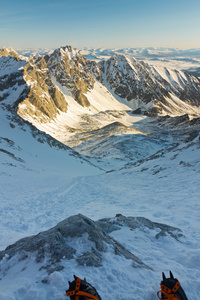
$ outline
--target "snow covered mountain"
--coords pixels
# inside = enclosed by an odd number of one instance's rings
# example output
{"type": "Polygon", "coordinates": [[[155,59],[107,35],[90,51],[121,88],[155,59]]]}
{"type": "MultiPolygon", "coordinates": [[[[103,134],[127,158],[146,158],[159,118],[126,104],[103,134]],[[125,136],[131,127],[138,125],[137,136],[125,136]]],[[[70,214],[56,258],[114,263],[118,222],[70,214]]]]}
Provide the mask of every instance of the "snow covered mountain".
{"type": "Polygon", "coordinates": [[[183,73],[161,68],[154,68],[144,63],[119,55],[101,63],[86,60],[75,50],[69,47],[62,47],[47,55],[37,55],[29,58],[21,56],[11,49],[3,49],[0,58],[0,233],[0,300],[16,300],[37,299],[45,300],[64,299],[68,280],[72,279],[73,274],[87,279],[96,288],[103,299],[130,300],[155,299],[161,278],[161,272],[171,270],[180,281],[189,299],[199,300],[200,223],[199,225],[200,195],[199,185],[200,155],[199,133],[200,129],[198,94],[198,78],[183,73]],[[132,114],[133,108],[141,108],[147,112],[159,103],[163,110],[154,117],[132,114]],[[135,96],[131,77],[137,87],[136,91],[140,96],[135,96]],[[158,102],[147,101],[155,96],[158,102]],[[145,98],[144,91],[148,92],[149,98],[145,98]],[[179,99],[182,92],[186,98],[179,99]]]}
{"type": "Polygon", "coordinates": [[[164,114],[168,114],[172,115],[188,113],[194,114],[198,112],[200,101],[200,80],[193,76],[183,72],[169,69],[162,67],[151,67],[151,66],[133,58],[131,59],[123,55],[115,55],[106,61],[102,61],[98,64],[104,76],[104,82],[119,97],[127,100],[132,108],[135,109],[142,108],[148,111],[149,115],[164,114]]]}
{"type": "MultiPolygon", "coordinates": [[[[94,60],[98,61],[103,59],[107,59],[116,54],[123,54],[129,56],[131,55],[138,58],[143,59],[148,57],[151,58],[168,58],[170,57],[174,59],[175,57],[179,58],[188,57],[196,59],[200,58],[200,48],[187,49],[183,49],[163,47],[141,47],[133,48],[135,47],[129,48],[94,48],[82,47],[84,48],[79,48],[79,52],[85,57],[90,60],[94,60]]],[[[52,53],[55,49],[42,48],[34,49],[33,48],[25,49],[17,48],[16,51],[20,54],[27,57],[37,54],[44,55],[50,53],[52,53]]]]}
{"type": "MultiPolygon", "coordinates": [[[[137,58],[138,60],[142,60],[147,63],[154,66],[160,66],[187,72],[196,76],[200,77],[200,49],[187,49],[165,48],[159,48],[149,47],[147,48],[115,48],[111,49],[103,48],[84,48],[80,49],[80,53],[85,57],[90,60],[94,60],[94,61],[98,62],[102,60],[106,60],[110,58],[116,54],[123,54],[130,58],[137,58]]],[[[20,52],[21,54],[24,52],[20,52]]]]}
{"type": "MultiPolygon", "coordinates": [[[[199,48],[193,49],[182,49],[163,47],[148,47],[126,48],[89,48],[85,47],[80,49],[80,53],[87,58],[91,60],[96,60],[96,61],[104,59],[107,59],[116,54],[123,54],[127,56],[131,56],[136,57],[141,59],[145,59],[148,57],[152,59],[159,58],[179,58],[188,57],[196,59],[200,58],[200,50],[199,48]]],[[[26,50],[22,51],[22,49],[19,53],[24,55],[25,52],[26,54],[26,50]]]]}
{"type": "MultiPolygon", "coordinates": [[[[60,48],[49,54],[26,57],[21,56],[12,49],[2,49],[0,59],[0,69],[1,85],[0,96],[1,104],[13,110],[17,110],[18,115],[35,126],[63,143],[72,147],[77,146],[88,140],[82,133],[94,131],[104,137],[108,131],[106,126],[117,122],[122,124],[122,131],[128,133],[133,130],[133,117],[127,111],[145,112],[149,116],[163,115],[167,114],[173,116],[187,114],[194,118],[200,114],[200,80],[196,77],[183,72],[160,67],[151,66],[141,61],[118,54],[105,61],[96,62],[88,60],[81,55],[79,51],[68,46],[60,48]]],[[[112,135],[119,135],[119,130],[114,130],[112,135]]],[[[94,135],[88,135],[91,139],[94,135]]]]}

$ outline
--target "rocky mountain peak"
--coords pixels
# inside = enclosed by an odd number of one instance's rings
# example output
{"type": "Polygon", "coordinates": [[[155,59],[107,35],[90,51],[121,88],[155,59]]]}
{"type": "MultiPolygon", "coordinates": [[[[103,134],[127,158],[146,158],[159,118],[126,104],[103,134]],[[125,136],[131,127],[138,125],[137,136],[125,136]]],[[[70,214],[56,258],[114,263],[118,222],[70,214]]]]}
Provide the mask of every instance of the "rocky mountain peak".
{"type": "Polygon", "coordinates": [[[0,49],[0,58],[1,56],[5,57],[9,57],[8,56],[16,58],[18,60],[26,60],[28,59],[23,56],[19,54],[12,48],[11,47],[7,48],[3,47],[5,48],[0,49]]]}
{"type": "Polygon", "coordinates": [[[10,48],[5,48],[5,47],[1,49],[0,52],[0,56],[10,56],[8,55],[13,56],[17,56],[18,55],[16,51],[14,49],[10,48]]]}
{"type": "Polygon", "coordinates": [[[47,57],[48,56],[51,62],[51,64],[54,59],[56,62],[65,61],[67,58],[69,61],[73,60],[77,60],[81,54],[79,52],[76,48],[72,48],[71,46],[65,46],[63,47],[62,47],[55,49],[53,53],[49,55],[45,56],[47,57]]]}
{"type": "Polygon", "coordinates": [[[66,55],[68,55],[69,59],[78,57],[80,55],[78,50],[76,48],[72,48],[72,47],[68,45],[64,47],[60,47],[58,50],[59,50],[61,54],[66,55]]]}
{"type": "Polygon", "coordinates": [[[116,66],[122,64],[120,63],[131,65],[135,63],[139,63],[139,61],[133,57],[129,58],[127,55],[120,53],[116,53],[116,54],[110,57],[107,61],[108,62],[112,62],[114,61],[116,66]]]}
{"type": "Polygon", "coordinates": [[[67,47],[62,47],[54,51],[47,59],[47,65],[52,75],[60,85],[68,89],[78,103],[83,106],[89,106],[90,104],[87,98],[84,94],[88,91],[93,88],[94,84],[94,80],[89,70],[87,64],[87,60],[77,51],[79,50],[74,49],[70,46],[65,46],[67,47]]]}

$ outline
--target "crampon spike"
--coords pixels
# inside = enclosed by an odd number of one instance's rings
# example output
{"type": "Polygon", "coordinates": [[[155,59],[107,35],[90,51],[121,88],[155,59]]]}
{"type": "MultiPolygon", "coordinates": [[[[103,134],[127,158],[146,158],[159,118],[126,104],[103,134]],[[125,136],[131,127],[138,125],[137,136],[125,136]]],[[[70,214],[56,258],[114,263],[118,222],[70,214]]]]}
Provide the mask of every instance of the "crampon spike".
{"type": "Polygon", "coordinates": [[[160,284],[161,289],[157,293],[158,298],[161,300],[163,299],[168,300],[188,300],[188,299],[180,283],[176,277],[175,279],[171,271],[169,271],[169,273],[170,277],[168,278],[167,279],[163,271],[162,274],[163,279],[160,284]]]}
{"type": "Polygon", "coordinates": [[[168,273],[170,274],[170,278],[173,279],[174,279],[174,277],[171,271],[168,273]]]}
{"type": "Polygon", "coordinates": [[[164,273],[163,271],[162,273],[162,277],[164,281],[166,278],[165,274],[164,273]]]}

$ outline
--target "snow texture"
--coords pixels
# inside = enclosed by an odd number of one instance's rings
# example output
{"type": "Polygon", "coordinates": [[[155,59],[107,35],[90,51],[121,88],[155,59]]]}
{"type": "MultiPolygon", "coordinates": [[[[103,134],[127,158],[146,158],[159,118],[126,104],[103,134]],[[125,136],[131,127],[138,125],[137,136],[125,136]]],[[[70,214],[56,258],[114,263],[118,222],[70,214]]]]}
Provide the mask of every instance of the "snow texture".
{"type": "MultiPolygon", "coordinates": [[[[161,279],[161,271],[167,273],[170,269],[179,280],[189,299],[198,300],[200,293],[200,230],[200,189],[199,185],[200,173],[200,147],[198,118],[194,130],[191,121],[174,119],[155,119],[123,113],[119,119],[106,109],[95,116],[104,127],[121,119],[123,124],[134,130],[132,145],[130,130],[127,136],[131,150],[128,155],[127,141],[122,133],[113,138],[123,137],[125,151],[120,158],[118,149],[108,144],[108,158],[105,149],[103,157],[85,157],[60,144],[47,135],[43,134],[12,114],[2,103],[0,109],[0,211],[1,215],[0,230],[0,251],[19,240],[48,230],[67,218],[80,214],[85,216],[100,226],[109,238],[116,241],[150,268],[134,268],[132,259],[127,259],[122,255],[115,255],[112,244],[108,244],[106,251],[98,253],[94,251],[94,256],[88,258],[91,249],[96,247],[94,242],[88,238],[88,232],[74,238],[68,237],[68,242],[72,250],[71,255],[78,255],[70,259],[62,259],[49,267],[49,257],[45,257],[43,261],[36,262],[37,252],[33,251],[28,258],[17,252],[14,256],[5,252],[0,264],[0,300],[42,300],[67,299],[65,291],[68,287],[68,280],[73,280],[73,274],[85,279],[96,288],[102,299],[129,300],[155,300],[161,279]],[[87,261],[99,262],[98,267],[93,265],[87,266],[87,261]],[[119,229],[113,231],[113,226],[119,229]]],[[[97,84],[97,89],[88,93],[93,100],[102,99],[102,106],[106,101],[107,89],[97,84]]],[[[127,108],[110,94],[107,99],[112,100],[113,106],[119,105],[119,114],[127,108]]],[[[43,125],[55,132],[56,137],[59,127],[54,124],[43,125]]],[[[65,117],[61,112],[56,121],[61,124],[65,117]]],[[[77,120],[81,120],[82,112],[79,105],[77,120]]],[[[92,152],[82,148],[84,154],[92,152]]],[[[71,98],[70,105],[76,105],[71,98]]],[[[16,61],[16,71],[20,67],[16,61]]]]}

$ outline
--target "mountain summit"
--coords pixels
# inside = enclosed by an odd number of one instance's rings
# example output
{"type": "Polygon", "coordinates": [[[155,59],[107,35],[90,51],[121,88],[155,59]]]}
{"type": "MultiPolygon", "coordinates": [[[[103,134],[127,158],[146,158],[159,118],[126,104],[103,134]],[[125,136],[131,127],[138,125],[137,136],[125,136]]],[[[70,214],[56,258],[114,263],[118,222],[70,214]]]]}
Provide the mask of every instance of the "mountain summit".
{"type": "Polygon", "coordinates": [[[71,93],[75,99],[80,105],[85,106],[89,106],[90,104],[87,98],[84,94],[90,89],[92,89],[94,85],[94,80],[88,69],[87,64],[87,60],[83,56],[79,54],[78,50],[74,49],[70,46],[62,47],[56,50],[49,56],[44,56],[48,67],[52,75],[60,85],[66,87],[71,93]]]}

